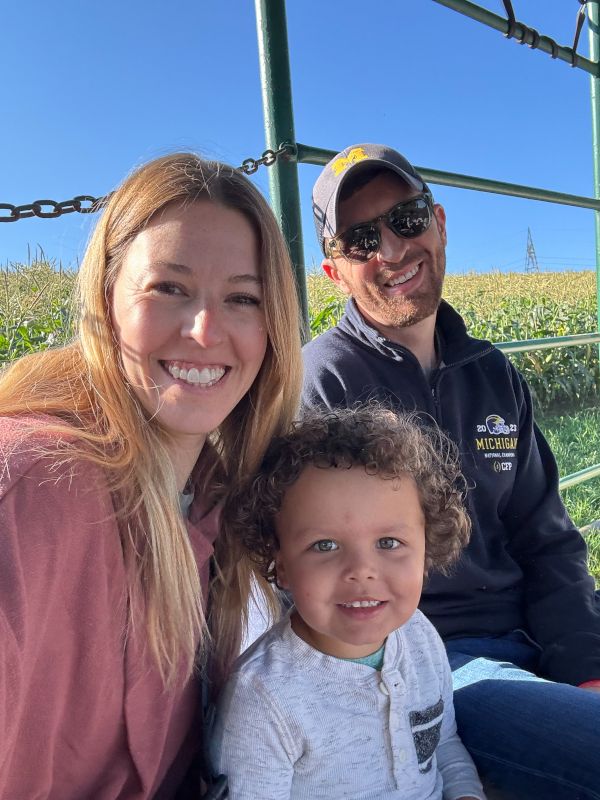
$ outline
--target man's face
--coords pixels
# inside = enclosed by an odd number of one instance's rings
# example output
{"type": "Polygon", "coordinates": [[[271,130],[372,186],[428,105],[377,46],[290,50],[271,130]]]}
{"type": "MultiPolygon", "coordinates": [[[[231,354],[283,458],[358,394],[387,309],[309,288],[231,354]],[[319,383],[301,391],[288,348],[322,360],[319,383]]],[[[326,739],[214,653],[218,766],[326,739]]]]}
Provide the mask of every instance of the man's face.
{"type": "MultiPolygon", "coordinates": [[[[428,230],[420,236],[411,239],[398,237],[383,222],[379,223],[381,243],[379,251],[367,263],[349,263],[342,255],[323,260],[323,268],[329,277],[347,294],[353,296],[361,313],[378,329],[408,327],[436,313],[441,297],[445,266],[445,213],[441,206],[435,204],[433,220],[428,230]]],[[[390,210],[393,206],[418,194],[392,172],[388,171],[379,174],[349,197],[340,203],[338,234],[359,223],[366,222],[390,210]]]]}

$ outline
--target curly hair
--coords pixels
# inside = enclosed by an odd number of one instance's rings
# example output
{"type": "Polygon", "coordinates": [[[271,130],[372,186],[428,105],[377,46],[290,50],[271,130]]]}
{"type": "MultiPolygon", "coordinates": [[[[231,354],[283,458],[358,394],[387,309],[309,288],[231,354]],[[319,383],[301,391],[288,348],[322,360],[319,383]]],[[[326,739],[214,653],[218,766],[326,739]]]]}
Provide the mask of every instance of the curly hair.
{"type": "Polygon", "coordinates": [[[348,409],[307,411],[301,421],[295,422],[289,434],[273,439],[254,478],[230,495],[224,513],[236,535],[265,578],[272,582],[276,580],[274,559],[279,546],[275,524],[286,491],[298,478],[307,465],[325,469],[333,467],[347,469],[361,465],[368,474],[388,480],[411,476],[416,486],[425,520],[425,574],[434,569],[446,574],[468,542],[471,524],[463,504],[466,484],[459,467],[457,447],[436,427],[426,425],[415,413],[397,413],[373,402],[348,409]]]}

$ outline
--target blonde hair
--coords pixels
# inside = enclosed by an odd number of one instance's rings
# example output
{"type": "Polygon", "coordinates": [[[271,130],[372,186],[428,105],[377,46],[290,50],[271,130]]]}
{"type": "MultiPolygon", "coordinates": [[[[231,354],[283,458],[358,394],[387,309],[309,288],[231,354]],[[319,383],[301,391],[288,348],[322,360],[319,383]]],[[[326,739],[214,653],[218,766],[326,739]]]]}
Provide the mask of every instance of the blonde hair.
{"type": "MultiPolygon", "coordinates": [[[[174,680],[183,662],[190,676],[199,644],[204,653],[207,635],[198,570],[179,506],[175,477],[166,449],[167,435],[155,419],[149,420],[124,376],[118,344],[111,324],[109,297],[130,242],[166,205],[186,205],[202,198],[240,212],[249,220],[258,238],[264,309],[268,342],[264,361],[251,389],[213,434],[199,461],[204,493],[241,482],[256,469],[271,438],[287,430],[296,410],[301,378],[300,325],[294,280],[286,245],[268,203],[247,178],[234,168],[187,153],[177,153],[157,159],[136,170],[112,195],[93,234],[80,271],[78,285],[78,334],[68,347],[26,356],[6,370],[0,381],[0,414],[44,413],[56,417],[56,422],[43,428],[70,439],[69,456],[91,460],[105,469],[123,512],[120,525],[131,590],[143,597],[149,643],[166,685],[174,680]]],[[[214,549],[218,566],[211,592],[211,628],[219,671],[224,671],[239,647],[240,619],[250,591],[250,568],[226,530],[214,549]]]]}

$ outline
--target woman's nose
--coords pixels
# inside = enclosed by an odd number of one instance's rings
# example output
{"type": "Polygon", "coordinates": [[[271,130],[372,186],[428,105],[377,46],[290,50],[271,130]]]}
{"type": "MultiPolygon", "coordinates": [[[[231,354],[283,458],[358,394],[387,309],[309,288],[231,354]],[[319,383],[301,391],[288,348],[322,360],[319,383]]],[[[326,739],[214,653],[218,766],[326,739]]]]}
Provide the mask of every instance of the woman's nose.
{"type": "Polygon", "coordinates": [[[224,337],[224,331],[220,314],[215,309],[207,308],[203,308],[195,313],[184,334],[189,336],[194,339],[197,343],[206,348],[213,347],[221,343],[224,337]]]}

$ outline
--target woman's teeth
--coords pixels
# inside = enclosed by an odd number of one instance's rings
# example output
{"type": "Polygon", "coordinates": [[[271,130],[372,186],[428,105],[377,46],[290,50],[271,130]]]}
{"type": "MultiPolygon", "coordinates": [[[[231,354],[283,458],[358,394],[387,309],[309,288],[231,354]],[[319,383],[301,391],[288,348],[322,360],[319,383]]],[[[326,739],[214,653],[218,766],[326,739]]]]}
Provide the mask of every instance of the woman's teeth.
{"type": "Polygon", "coordinates": [[[219,381],[225,373],[225,367],[207,367],[199,369],[194,367],[187,369],[172,364],[167,366],[168,371],[173,378],[183,381],[192,385],[199,385],[206,386],[211,385],[219,381]]]}
{"type": "Polygon", "coordinates": [[[420,265],[416,265],[415,267],[408,272],[400,275],[397,277],[387,282],[387,286],[391,287],[402,284],[413,278],[416,275],[420,268],[420,265]]]}
{"type": "Polygon", "coordinates": [[[382,601],[374,600],[358,600],[347,603],[341,603],[342,607],[355,608],[362,608],[375,607],[381,605],[382,601]]]}

